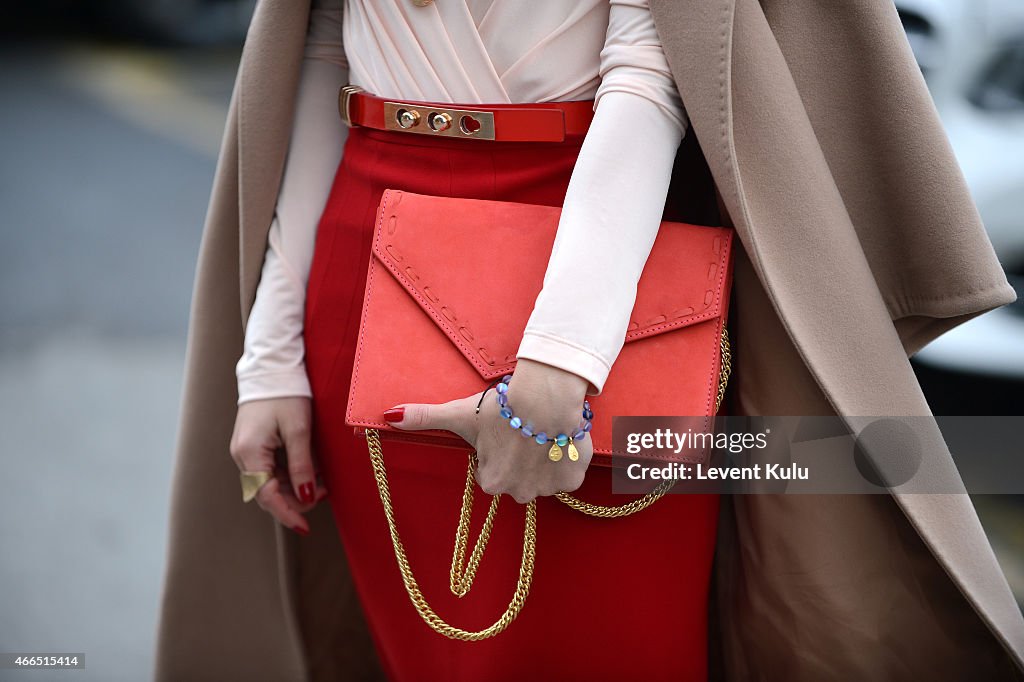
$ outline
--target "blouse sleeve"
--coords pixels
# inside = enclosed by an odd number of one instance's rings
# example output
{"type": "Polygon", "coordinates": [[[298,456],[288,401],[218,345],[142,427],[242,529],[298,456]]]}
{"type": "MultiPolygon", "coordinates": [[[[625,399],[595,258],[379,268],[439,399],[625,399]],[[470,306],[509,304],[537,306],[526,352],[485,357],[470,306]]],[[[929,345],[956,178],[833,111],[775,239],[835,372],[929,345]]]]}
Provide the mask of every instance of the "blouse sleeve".
{"type": "Polygon", "coordinates": [[[306,285],[312,260],[316,231],[341,155],[344,138],[343,127],[337,115],[337,91],[346,82],[348,67],[342,44],[342,0],[313,0],[288,155],[268,238],[268,243],[256,296],[245,331],[243,354],[236,365],[239,404],[256,399],[291,396],[312,396],[304,362],[303,323],[306,285]]]}
{"type": "Polygon", "coordinates": [[[601,82],[595,96],[595,113],[570,179],[552,251],[543,282],[517,353],[517,358],[529,358],[573,372],[589,380],[588,395],[599,395],[624,342],[638,283],[661,223],[675,156],[689,123],[655,29],[646,0],[612,0],[605,45],[601,53],[601,82]]]}

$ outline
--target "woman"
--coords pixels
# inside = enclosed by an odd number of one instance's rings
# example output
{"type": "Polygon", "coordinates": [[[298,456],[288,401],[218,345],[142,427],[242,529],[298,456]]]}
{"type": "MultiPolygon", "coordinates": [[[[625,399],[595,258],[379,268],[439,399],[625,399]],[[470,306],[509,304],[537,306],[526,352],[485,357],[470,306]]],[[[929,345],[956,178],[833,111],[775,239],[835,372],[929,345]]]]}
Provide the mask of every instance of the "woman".
{"type": "MultiPolygon", "coordinates": [[[[927,414],[905,356],[953,324],[1012,299],[970,202],[891,7],[831,9],[826,17],[809,6],[724,0],[683,6],[652,2],[651,17],[702,151],[750,259],[737,262],[734,330],[738,335],[736,408],[751,414],[927,414]],[[899,97],[883,96],[875,83],[897,81],[899,97]],[[963,257],[955,262],[932,257],[954,246],[963,257]]],[[[213,463],[213,452],[223,456],[234,405],[224,404],[235,383],[222,366],[242,349],[241,330],[225,339],[224,317],[237,302],[228,284],[241,276],[242,319],[249,317],[265,249],[291,113],[290,99],[308,22],[291,3],[266,2],[256,12],[236,93],[237,130],[229,128],[197,284],[171,558],[162,624],[159,672],[169,679],[227,675],[281,679],[328,676],[344,651],[339,642],[365,642],[365,637],[329,522],[302,540],[276,536],[279,564],[268,561],[270,531],[223,498],[230,471],[213,463]],[[242,254],[233,275],[231,251],[240,236],[242,254]],[[224,553],[221,542],[227,533],[240,542],[224,553]],[[281,579],[283,603],[271,598],[281,579]],[[231,637],[244,617],[245,636],[231,637]],[[211,574],[211,558],[227,564],[211,574]]],[[[951,496],[865,499],[836,497],[825,499],[737,499],[723,525],[726,552],[719,548],[720,614],[712,666],[743,679],[770,667],[796,678],[964,676],[1006,677],[1020,655],[1023,627],[969,503],[951,496]],[[822,564],[822,553],[845,559],[822,564]]],[[[344,666],[370,665],[356,645],[344,666]]]]}
{"type": "MultiPolygon", "coordinates": [[[[400,429],[442,428],[461,434],[479,454],[478,482],[486,493],[509,495],[522,504],[539,497],[540,543],[528,608],[506,634],[472,646],[443,639],[424,625],[404,594],[383,514],[369,514],[380,505],[365,446],[341,420],[349,390],[376,208],[384,188],[461,197],[563,206],[557,241],[532,317],[525,330],[508,396],[518,413],[534,421],[537,432],[573,432],[586,395],[599,395],[626,334],[638,280],[658,230],[685,116],[645,2],[460,3],[379,3],[350,0],[345,8],[313,4],[295,131],[238,371],[240,407],[231,451],[242,472],[273,472],[275,447],[285,446],[288,469],[259,490],[255,500],[279,521],[303,535],[310,530],[301,514],[327,492],[380,657],[391,679],[521,679],[539,668],[558,678],[586,673],[590,679],[621,679],[631,673],[680,679],[706,679],[706,608],[718,506],[715,496],[673,496],[644,513],[608,525],[563,508],[550,495],[580,489],[591,455],[590,439],[580,439],[581,458],[553,466],[544,447],[504,426],[492,399],[477,415],[478,394],[443,405],[401,404],[383,414],[400,429]],[[539,124],[496,121],[496,135],[515,135],[517,142],[472,140],[406,132],[433,122],[408,118],[409,129],[380,130],[366,112],[368,99],[430,102],[486,110],[490,104],[572,101],[561,110],[566,139],[554,142],[539,124]],[[624,573],[638,560],[673,606],[646,617],[663,638],[639,637],[631,649],[622,626],[648,610],[601,592],[602,576],[624,573]],[[347,68],[348,82],[363,89],[345,105],[353,124],[328,198],[325,165],[337,163],[342,127],[335,105],[321,106],[347,68]],[[516,655],[539,642],[562,639],[565,625],[550,617],[561,610],[589,624],[590,637],[568,639],[543,661],[516,655]],[[618,638],[620,647],[592,650],[593,636],[618,638]],[[613,548],[631,545],[647,549],[634,557],[613,548]],[[328,485],[316,484],[314,455],[328,485]],[[312,400],[312,451],[306,434],[312,400]],[[670,533],[677,538],[669,547],[660,540],[670,533]]],[[[419,563],[418,574],[434,608],[458,625],[479,629],[496,619],[509,599],[508,576],[514,576],[522,544],[519,514],[501,513],[471,594],[462,599],[447,595],[447,566],[438,559],[455,527],[465,475],[463,458],[429,447],[389,443],[387,458],[406,551],[419,563]]],[[[610,493],[610,478],[593,471],[583,498],[610,493]]],[[[502,276],[500,256],[493,276],[502,276]]]]}
{"type": "MultiPolygon", "coordinates": [[[[549,495],[580,488],[591,456],[590,440],[580,440],[581,459],[554,467],[538,444],[503,426],[493,401],[476,415],[477,395],[443,405],[404,404],[383,414],[399,428],[444,428],[463,435],[479,454],[478,480],[484,491],[524,503],[540,497],[541,538],[528,609],[506,634],[473,647],[437,638],[407,602],[382,514],[367,516],[379,503],[364,444],[336,416],[345,412],[376,205],[385,186],[423,193],[563,206],[558,235],[543,287],[523,337],[509,397],[518,412],[552,435],[576,425],[585,395],[599,395],[625,337],[638,279],[658,229],[685,116],[645,3],[595,1],[534,5],[495,3],[348,3],[344,16],[313,4],[307,58],[324,62],[328,45],[336,53],[327,62],[362,90],[346,106],[358,121],[369,97],[486,108],[491,104],[573,101],[560,110],[566,130],[564,141],[546,141],[542,126],[496,123],[496,134],[514,134],[520,142],[471,140],[372,128],[373,119],[352,127],[322,220],[299,213],[324,202],[309,171],[323,167],[316,154],[338,155],[325,142],[338,140],[342,129],[333,108],[305,102],[309,94],[335,91],[335,81],[306,82],[298,100],[300,120],[309,106],[330,121],[305,124],[322,136],[304,147],[303,129],[296,130],[238,373],[240,406],[232,454],[243,471],[272,471],[274,448],[283,440],[288,453],[289,491],[278,478],[259,491],[256,500],[283,523],[303,534],[309,530],[300,513],[318,494],[309,443],[292,440],[306,418],[293,416],[294,395],[312,399],[312,438],[379,656],[392,679],[518,679],[541,667],[550,676],[582,674],[580,660],[588,660],[591,678],[620,679],[630,673],[686,679],[706,678],[706,607],[718,505],[715,496],[674,496],[644,514],[606,525],[564,509],[549,495]],[[673,607],[647,619],[666,639],[641,638],[650,649],[641,668],[621,628],[639,612],[635,604],[600,594],[601,575],[625,573],[635,560],[648,565],[647,579],[664,585],[673,607]],[[620,647],[592,651],[590,637],[567,640],[544,662],[515,655],[537,642],[561,639],[565,627],[550,616],[561,609],[588,623],[592,636],[619,637],[620,647]],[[645,546],[647,555],[628,556],[614,546],[645,546]],[[659,540],[668,533],[678,538],[669,549],[659,540]],[[308,278],[304,326],[301,292],[308,278]],[[342,60],[341,23],[349,60],[342,60]],[[578,566],[602,566],[581,575],[578,566]]],[[[399,512],[405,548],[420,564],[418,574],[433,607],[464,627],[483,628],[501,614],[522,545],[519,516],[503,512],[488,545],[488,559],[468,598],[447,597],[446,564],[435,560],[455,525],[465,474],[462,458],[420,446],[389,444],[388,461],[399,512]]],[[[593,471],[584,498],[609,493],[609,477],[593,471]]]]}

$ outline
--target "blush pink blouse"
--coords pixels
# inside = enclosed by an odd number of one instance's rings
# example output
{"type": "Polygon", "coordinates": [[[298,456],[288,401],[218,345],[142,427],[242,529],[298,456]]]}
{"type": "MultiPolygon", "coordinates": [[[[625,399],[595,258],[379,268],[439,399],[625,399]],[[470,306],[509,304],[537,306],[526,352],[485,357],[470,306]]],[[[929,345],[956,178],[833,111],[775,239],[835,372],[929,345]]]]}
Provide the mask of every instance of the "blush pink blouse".
{"type": "Polygon", "coordinates": [[[660,225],[674,157],[689,124],[645,0],[437,0],[421,8],[408,0],[313,0],[290,147],[257,293],[246,329],[243,354],[236,366],[239,402],[275,397],[312,396],[304,365],[302,331],[305,292],[317,227],[342,151],[345,128],[337,113],[337,89],[348,81],[382,97],[440,102],[499,103],[594,99],[595,114],[572,173],[547,271],[516,355],[571,371],[589,381],[588,395],[598,395],[622,347],[636,295],[636,286],[660,225]]]}

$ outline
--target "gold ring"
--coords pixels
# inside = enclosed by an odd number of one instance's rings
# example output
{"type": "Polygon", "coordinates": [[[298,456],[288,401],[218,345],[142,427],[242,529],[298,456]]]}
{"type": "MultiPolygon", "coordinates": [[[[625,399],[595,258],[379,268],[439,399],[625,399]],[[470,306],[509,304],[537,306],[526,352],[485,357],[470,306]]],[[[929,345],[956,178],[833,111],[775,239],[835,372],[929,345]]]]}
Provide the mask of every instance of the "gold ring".
{"type": "Polygon", "coordinates": [[[268,482],[273,478],[273,473],[268,471],[247,472],[243,471],[240,475],[243,502],[248,502],[254,499],[259,490],[268,482]]]}

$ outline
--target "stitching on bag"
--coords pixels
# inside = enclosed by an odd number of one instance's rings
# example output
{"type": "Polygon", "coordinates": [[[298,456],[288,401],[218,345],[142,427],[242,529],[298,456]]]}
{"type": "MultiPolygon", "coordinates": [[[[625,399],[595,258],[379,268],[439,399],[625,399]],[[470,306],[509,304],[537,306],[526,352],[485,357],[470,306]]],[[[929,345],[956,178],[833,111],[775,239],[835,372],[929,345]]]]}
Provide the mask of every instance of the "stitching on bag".
{"type": "MultiPolygon", "coordinates": [[[[474,337],[476,336],[469,324],[462,323],[457,330],[442,320],[442,317],[454,324],[459,322],[453,311],[436,292],[432,287],[434,301],[427,299],[416,282],[422,281],[419,275],[415,275],[415,280],[404,273],[398,266],[398,262],[408,262],[405,256],[394,242],[386,244],[384,250],[394,258],[395,264],[389,263],[387,269],[408,284],[414,295],[428,311],[431,316],[451,332],[451,337],[455,337],[455,332],[465,329],[474,337]],[[452,312],[453,317],[438,314],[438,310],[452,312]]],[[[714,298],[711,303],[706,303],[702,312],[679,317],[673,320],[632,330],[626,334],[625,341],[633,341],[659,332],[688,326],[717,316],[715,309],[720,303],[722,294],[720,283],[709,291],[714,291],[714,298]]],[[[483,346],[470,350],[456,338],[452,338],[458,345],[472,355],[478,357],[491,355],[489,349],[483,346]]],[[[729,248],[723,248],[720,257],[709,261],[708,265],[716,265],[716,272],[721,272],[727,261],[729,248]]],[[[496,365],[485,361],[481,364],[474,363],[485,373],[496,365]]],[[[726,236],[722,240],[731,244],[730,238],[726,236]]],[[[669,317],[665,312],[660,316],[669,317]]],[[[423,285],[424,290],[429,285],[423,285]]]]}
{"type": "MultiPolygon", "coordinates": [[[[357,346],[357,352],[355,358],[350,390],[353,396],[359,386],[358,377],[361,364],[361,357],[364,344],[365,331],[369,324],[361,324],[357,346]]],[[[372,296],[374,276],[376,268],[374,259],[371,255],[367,278],[367,286],[363,314],[367,316],[367,323],[370,309],[369,302],[372,296]]],[[[379,242],[381,229],[390,192],[386,190],[383,195],[379,221],[374,240],[375,246],[379,242]]],[[[351,411],[354,401],[350,400],[346,412],[346,419],[350,422],[357,421],[351,411]]],[[[384,425],[377,422],[370,422],[374,425],[384,425]]]]}
{"type": "MultiPolygon", "coordinates": [[[[715,416],[712,412],[717,387],[716,374],[713,370],[709,376],[707,384],[707,396],[705,405],[704,430],[707,432],[715,416]]],[[[719,316],[719,322],[715,327],[717,334],[712,335],[711,348],[711,363],[714,367],[716,358],[719,352],[722,329],[725,323],[724,316],[719,316]]],[[[727,273],[727,267],[719,267],[716,286],[720,292],[724,291],[724,283],[727,273]]],[[[673,459],[667,455],[651,454],[646,458],[667,461],[673,459]]],[[[611,454],[619,456],[629,454],[624,451],[611,449],[611,454]]],[[[717,363],[720,375],[722,369],[720,356],[717,363]]],[[[723,248],[723,253],[727,254],[731,251],[723,248]]]]}
{"type": "MultiPolygon", "coordinates": [[[[444,319],[450,319],[454,324],[459,322],[457,315],[453,313],[453,317],[441,316],[436,309],[446,309],[451,312],[452,308],[445,305],[441,297],[434,292],[436,306],[431,303],[421,292],[418,286],[398,268],[397,264],[392,265],[387,259],[382,258],[389,271],[397,278],[406,284],[415,298],[428,313],[445,331],[447,336],[461,349],[466,353],[476,368],[486,376],[493,373],[501,373],[511,366],[511,362],[499,363],[480,362],[480,354],[492,356],[486,347],[470,348],[460,340],[457,330],[444,319]]],[[[401,259],[405,258],[394,243],[389,243],[386,248],[401,259]]],[[[461,323],[458,329],[467,329],[475,339],[476,335],[468,324],[461,323]]],[[[374,241],[379,245],[379,239],[380,229],[374,241]]],[[[382,206],[381,222],[386,207],[382,206]]],[[[397,220],[394,232],[397,232],[397,220]]]]}
{"type": "MultiPolygon", "coordinates": [[[[713,309],[722,301],[721,281],[718,286],[714,288],[715,296],[712,302],[704,306],[704,312],[682,317],[672,322],[667,322],[637,329],[627,333],[625,340],[630,341],[647,336],[659,331],[688,326],[704,320],[714,318],[720,314],[713,309]]],[[[717,261],[719,273],[727,262],[728,253],[731,253],[731,234],[727,233],[722,237],[723,245],[722,252],[717,261]],[[724,248],[727,241],[729,248],[724,248]]],[[[708,264],[715,264],[716,260],[711,260],[708,264]]]]}
{"type": "MultiPolygon", "coordinates": [[[[373,292],[374,278],[377,267],[375,258],[371,256],[370,265],[368,270],[364,310],[367,317],[366,324],[361,324],[351,383],[351,391],[353,397],[359,386],[358,380],[364,343],[365,331],[369,326],[369,312],[371,308],[369,304],[373,292]]],[[[350,399],[346,412],[346,421],[362,426],[389,427],[389,423],[377,421],[367,418],[358,418],[354,416],[351,407],[355,401],[350,399]]],[[[377,227],[374,238],[374,251],[376,252],[380,242],[384,217],[387,211],[387,203],[393,192],[385,191],[383,195],[377,227]]],[[[401,197],[400,191],[396,196],[401,197]]],[[[451,433],[446,431],[442,433],[451,433]]]]}
{"type": "MultiPolygon", "coordinates": [[[[458,317],[453,312],[453,318],[448,318],[437,313],[434,306],[429,303],[411,279],[403,272],[389,262],[385,261],[389,271],[397,278],[406,283],[412,294],[433,319],[446,331],[446,335],[464,351],[469,355],[472,362],[480,370],[485,373],[495,366],[488,363],[481,363],[478,358],[481,351],[489,355],[487,348],[470,349],[462,342],[455,330],[447,321],[458,322],[458,317]]],[[[443,299],[435,293],[437,304],[441,309],[453,310],[443,303],[443,299]]],[[[397,255],[402,255],[394,243],[388,243],[387,248],[397,255]]],[[[463,323],[459,326],[467,329],[475,336],[469,326],[463,323]]]]}
{"type": "MultiPolygon", "coordinates": [[[[395,242],[389,242],[384,248],[384,252],[390,254],[396,262],[385,259],[389,271],[405,283],[430,316],[446,330],[446,335],[471,357],[471,361],[482,373],[497,372],[499,367],[511,366],[510,361],[502,364],[486,362],[486,357],[493,357],[488,348],[483,346],[471,348],[464,344],[459,338],[462,329],[467,330],[475,339],[476,335],[469,324],[461,323],[457,329],[447,322],[460,323],[453,311],[453,317],[442,315],[437,311],[453,310],[444,303],[443,298],[436,293],[436,289],[432,288],[432,299],[425,296],[416,282],[423,282],[418,274],[413,278],[406,275],[398,266],[397,262],[409,262],[395,242]]],[[[654,325],[644,326],[626,333],[625,341],[630,342],[659,332],[688,326],[715,317],[720,314],[714,310],[720,306],[723,293],[720,280],[718,285],[713,287],[714,297],[713,301],[704,305],[704,311],[654,325]]],[[[727,233],[722,236],[723,246],[719,257],[709,261],[709,265],[717,264],[716,272],[720,273],[727,264],[727,259],[731,249],[731,236],[727,233]]],[[[423,285],[424,290],[430,285],[423,285]]],[[[395,216],[391,216],[393,224],[395,216]]]]}

